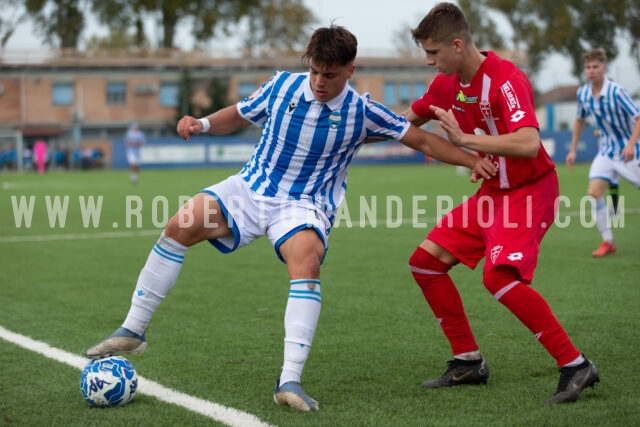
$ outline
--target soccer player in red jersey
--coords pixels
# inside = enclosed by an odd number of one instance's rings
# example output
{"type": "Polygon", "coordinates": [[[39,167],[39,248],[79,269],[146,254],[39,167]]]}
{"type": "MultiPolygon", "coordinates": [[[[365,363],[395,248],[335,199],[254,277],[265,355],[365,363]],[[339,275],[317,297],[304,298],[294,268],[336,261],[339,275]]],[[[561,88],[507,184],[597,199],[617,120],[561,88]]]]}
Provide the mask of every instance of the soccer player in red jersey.
{"type": "Polygon", "coordinates": [[[411,256],[409,263],[412,274],[450,343],[454,357],[442,377],[425,382],[423,386],[433,388],[466,384],[486,383],[490,371],[480,352],[471,329],[459,294],[447,271],[459,262],[473,269],[484,258],[483,284],[492,295],[512,312],[535,336],[556,361],[561,373],[557,391],[546,403],[574,402],[584,388],[592,386],[599,380],[597,367],[575,347],[543,297],[530,286],[536,266],[541,240],[555,219],[559,189],[555,167],[542,145],[535,113],[532,87],[526,75],[512,63],[490,51],[480,52],[472,41],[468,22],[459,8],[452,3],[440,3],[433,8],[412,32],[413,39],[426,53],[427,64],[439,71],[424,95],[402,114],[417,126],[433,119],[439,120],[451,143],[490,158],[498,169],[498,175],[490,180],[484,180],[476,193],[449,213],[428,235],[411,256]]]}

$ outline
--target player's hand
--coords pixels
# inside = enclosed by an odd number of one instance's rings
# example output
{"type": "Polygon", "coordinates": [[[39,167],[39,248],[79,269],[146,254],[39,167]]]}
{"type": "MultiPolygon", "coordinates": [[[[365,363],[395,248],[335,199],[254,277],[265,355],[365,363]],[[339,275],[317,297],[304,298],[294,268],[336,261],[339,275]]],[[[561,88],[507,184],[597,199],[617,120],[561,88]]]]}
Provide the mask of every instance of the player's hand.
{"type": "Polygon", "coordinates": [[[177,132],[185,141],[189,141],[191,134],[198,134],[202,131],[203,127],[202,123],[194,117],[190,116],[185,116],[180,119],[177,125],[177,132]]]}
{"type": "Polygon", "coordinates": [[[464,134],[460,128],[458,123],[451,109],[447,110],[432,105],[430,108],[435,114],[438,119],[443,130],[447,133],[448,139],[450,142],[457,146],[462,146],[462,138],[464,134]]]}
{"type": "Polygon", "coordinates": [[[478,159],[474,165],[470,178],[470,182],[474,183],[478,182],[482,178],[486,179],[490,179],[497,174],[497,169],[494,163],[490,161],[487,157],[478,157],[478,159]]]}
{"type": "Polygon", "coordinates": [[[634,159],[635,157],[635,149],[634,144],[627,144],[621,152],[622,158],[624,162],[628,162],[634,159]]]}
{"type": "Polygon", "coordinates": [[[576,154],[575,152],[569,152],[567,155],[565,160],[566,164],[570,170],[574,170],[574,169],[576,154]]]}

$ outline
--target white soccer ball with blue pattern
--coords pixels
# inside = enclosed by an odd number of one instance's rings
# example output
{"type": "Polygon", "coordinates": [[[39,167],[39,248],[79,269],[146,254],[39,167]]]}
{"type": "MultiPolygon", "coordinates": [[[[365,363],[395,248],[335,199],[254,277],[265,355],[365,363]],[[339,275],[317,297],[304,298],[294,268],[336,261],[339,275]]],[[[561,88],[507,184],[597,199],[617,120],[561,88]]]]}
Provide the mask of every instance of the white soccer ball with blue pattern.
{"type": "Polygon", "coordinates": [[[120,356],[111,356],[106,358],[89,361],[84,368],[80,377],[80,388],[83,396],[90,405],[98,407],[102,407],[123,406],[130,402],[135,396],[138,383],[138,379],[137,374],[132,364],[126,359],[120,356]]]}

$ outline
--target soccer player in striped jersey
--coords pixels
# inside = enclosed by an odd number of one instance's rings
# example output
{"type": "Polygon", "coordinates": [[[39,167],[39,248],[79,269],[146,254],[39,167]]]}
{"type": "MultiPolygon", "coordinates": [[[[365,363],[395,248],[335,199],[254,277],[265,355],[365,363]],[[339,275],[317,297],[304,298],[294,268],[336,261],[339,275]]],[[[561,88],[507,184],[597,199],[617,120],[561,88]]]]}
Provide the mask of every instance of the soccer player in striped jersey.
{"type": "Polygon", "coordinates": [[[440,70],[424,95],[402,114],[418,126],[437,118],[452,143],[477,152],[495,163],[498,173],[492,180],[484,180],[477,193],[455,208],[433,229],[410,257],[409,266],[414,277],[450,344],[454,356],[442,377],[424,382],[423,386],[430,388],[486,383],[489,377],[489,369],[479,350],[457,289],[448,271],[459,262],[473,269],[484,257],[483,282],[486,289],[527,327],[555,360],[560,370],[560,380],[555,394],[546,403],[575,402],[583,389],[599,380],[597,369],[572,343],[543,297],[530,286],[536,265],[542,238],[554,221],[559,187],[555,168],[541,142],[534,106],[532,86],[525,74],[512,63],[490,51],[480,52],[473,43],[468,22],[460,9],[452,3],[440,3],[429,12],[412,32],[413,38],[426,54],[427,65],[440,70]]]}
{"type": "MultiPolygon", "coordinates": [[[[177,280],[187,249],[201,241],[208,241],[223,253],[234,251],[265,235],[273,245],[277,257],[286,264],[289,276],[289,293],[284,318],[284,364],[273,395],[276,402],[300,410],[317,410],[320,404],[305,393],[301,386],[301,377],[317,325],[322,301],[320,270],[327,249],[329,232],[346,189],[347,168],[364,142],[379,139],[394,139],[444,162],[466,166],[473,170],[473,179],[491,178],[496,170],[492,163],[457,147],[438,136],[415,127],[383,106],[357,93],[347,82],[354,72],[357,43],[355,36],[343,27],[332,26],[314,31],[302,60],[309,69],[307,73],[277,72],[250,97],[204,118],[184,117],[177,123],[177,133],[187,141],[192,134],[226,135],[251,125],[262,127],[262,133],[252,157],[239,173],[202,190],[172,217],[150,254],[137,282],[129,312],[123,324],[110,336],[84,352],[87,357],[96,358],[115,353],[142,353],[146,347],[145,331],[152,315],[177,280]]],[[[214,275],[213,280],[225,280],[214,275]]]]}
{"type": "Polygon", "coordinates": [[[599,248],[592,253],[593,257],[600,258],[615,253],[617,249],[609,222],[607,204],[604,197],[608,187],[614,191],[612,195],[614,211],[617,211],[617,189],[621,176],[640,189],[640,108],[623,87],[605,77],[607,56],[604,49],[598,47],[583,54],[585,75],[588,81],[577,90],[577,116],[574,123],[571,146],[565,161],[569,168],[573,169],[576,157],[576,149],[588,118],[592,119],[597,129],[599,142],[599,150],[590,167],[588,193],[596,202],[596,224],[603,240],[599,248]]]}
{"type": "Polygon", "coordinates": [[[138,177],[140,158],[140,151],[146,141],[144,133],[140,130],[137,122],[132,122],[129,127],[128,131],[125,135],[126,155],[130,168],[130,175],[131,183],[135,185],[138,181],[138,177]]]}

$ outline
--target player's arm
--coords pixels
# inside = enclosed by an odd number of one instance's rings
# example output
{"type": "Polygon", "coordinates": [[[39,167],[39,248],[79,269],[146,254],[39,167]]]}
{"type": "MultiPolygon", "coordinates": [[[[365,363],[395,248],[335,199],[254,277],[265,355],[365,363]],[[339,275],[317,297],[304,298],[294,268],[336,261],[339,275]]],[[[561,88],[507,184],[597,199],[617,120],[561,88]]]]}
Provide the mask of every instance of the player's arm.
{"type": "Polygon", "coordinates": [[[497,173],[495,165],[487,159],[478,156],[453,145],[443,138],[433,133],[425,131],[411,124],[409,129],[400,140],[403,144],[424,154],[446,163],[463,166],[467,167],[473,171],[472,178],[472,182],[476,181],[478,175],[488,180],[497,173]]]}
{"type": "Polygon", "coordinates": [[[576,118],[573,127],[571,144],[567,155],[565,161],[570,170],[573,170],[575,164],[576,154],[576,149],[586,124],[585,120],[580,118],[576,118]]]}
{"type": "Polygon", "coordinates": [[[404,111],[400,114],[400,115],[404,117],[411,123],[418,127],[422,126],[424,124],[428,121],[428,119],[417,115],[412,109],[411,106],[404,111]]]}
{"type": "Polygon", "coordinates": [[[627,162],[633,160],[635,157],[635,145],[640,138],[640,116],[635,117],[635,123],[633,131],[622,152],[622,156],[624,157],[624,161],[627,162]]]}
{"type": "Polygon", "coordinates": [[[465,147],[474,151],[492,155],[512,157],[533,158],[537,156],[540,145],[540,136],[537,128],[530,126],[522,127],[511,133],[499,135],[486,135],[466,134],[461,129],[451,109],[447,111],[441,108],[435,106],[431,106],[437,117],[441,122],[441,126],[448,136],[449,141],[458,146],[465,147]]]}
{"type": "Polygon", "coordinates": [[[185,116],[181,118],[177,125],[177,132],[184,140],[188,141],[191,134],[196,134],[205,133],[215,135],[227,135],[243,128],[250,126],[251,122],[243,118],[238,111],[236,105],[231,105],[215,112],[201,119],[197,119],[191,116],[185,116]],[[203,132],[207,124],[202,121],[208,121],[209,125],[205,132],[203,132]]]}

